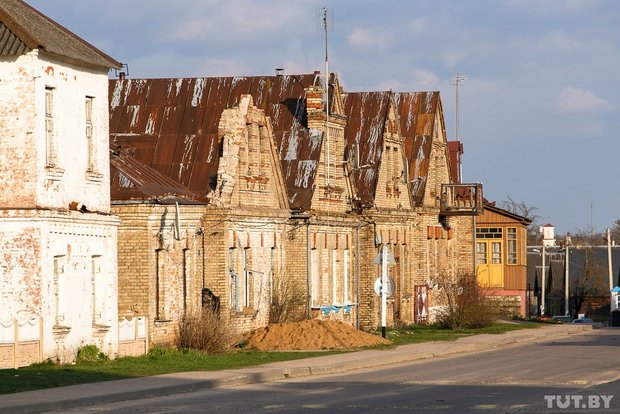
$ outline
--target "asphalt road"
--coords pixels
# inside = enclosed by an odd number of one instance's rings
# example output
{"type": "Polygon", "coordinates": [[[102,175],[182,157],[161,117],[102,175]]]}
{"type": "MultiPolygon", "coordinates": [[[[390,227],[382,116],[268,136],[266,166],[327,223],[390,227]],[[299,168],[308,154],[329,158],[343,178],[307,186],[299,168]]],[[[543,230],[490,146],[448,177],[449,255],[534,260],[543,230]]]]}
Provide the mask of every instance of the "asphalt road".
{"type": "Polygon", "coordinates": [[[270,383],[216,389],[61,411],[65,413],[202,413],[208,412],[229,413],[445,413],[526,413],[551,412],[566,413],[583,412],[590,413],[609,412],[620,413],[620,328],[598,329],[581,335],[538,344],[516,345],[490,351],[466,354],[392,366],[388,368],[357,371],[343,374],[286,380],[270,383]]]}

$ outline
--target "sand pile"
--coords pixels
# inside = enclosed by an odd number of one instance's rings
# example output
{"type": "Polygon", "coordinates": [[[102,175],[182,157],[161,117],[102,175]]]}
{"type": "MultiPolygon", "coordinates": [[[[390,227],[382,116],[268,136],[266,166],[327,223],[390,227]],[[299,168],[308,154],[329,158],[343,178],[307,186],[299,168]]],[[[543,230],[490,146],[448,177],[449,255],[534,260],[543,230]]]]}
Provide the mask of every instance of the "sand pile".
{"type": "Polygon", "coordinates": [[[248,347],[260,350],[319,350],[355,348],[389,343],[391,342],[378,336],[361,331],[347,324],[337,321],[312,319],[294,323],[275,324],[249,332],[245,337],[248,342],[248,347]]]}

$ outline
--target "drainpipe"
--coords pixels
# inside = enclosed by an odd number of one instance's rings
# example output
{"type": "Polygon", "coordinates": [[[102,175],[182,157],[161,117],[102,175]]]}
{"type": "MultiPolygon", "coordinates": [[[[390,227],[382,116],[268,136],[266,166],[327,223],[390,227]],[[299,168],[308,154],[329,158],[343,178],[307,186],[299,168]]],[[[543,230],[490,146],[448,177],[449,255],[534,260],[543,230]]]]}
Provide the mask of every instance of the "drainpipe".
{"type": "Polygon", "coordinates": [[[305,219],[306,223],[306,243],[307,279],[307,317],[310,318],[311,316],[311,310],[312,302],[311,304],[312,292],[312,282],[311,278],[312,272],[311,273],[310,235],[310,221],[309,217],[305,219]]]}
{"type": "Polygon", "coordinates": [[[477,281],[477,258],[476,231],[476,215],[473,216],[473,274],[476,278],[477,281]]]}
{"type": "Polygon", "coordinates": [[[356,274],[355,278],[356,288],[356,301],[357,305],[356,316],[356,328],[360,330],[360,307],[361,289],[360,276],[361,270],[360,255],[360,251],[359,232],[362,225],[361,223],[356,226],[356,245],[355,250],[356,274]]]}

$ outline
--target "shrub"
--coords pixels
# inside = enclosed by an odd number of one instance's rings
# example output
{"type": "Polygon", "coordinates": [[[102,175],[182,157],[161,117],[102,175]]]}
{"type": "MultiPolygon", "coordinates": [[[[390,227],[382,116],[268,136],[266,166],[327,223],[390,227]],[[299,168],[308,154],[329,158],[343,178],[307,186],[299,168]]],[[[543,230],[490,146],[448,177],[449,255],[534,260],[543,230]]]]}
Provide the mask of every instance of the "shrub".
{"type": "Polygon", "coordinates": [[[180,324],[179,331],[179,349],[188,348],[202,351],[208,353],[222,353],[229,350],[233,341],[233,332],[229,322],[222,317],[218,312],[210,307],[204,307],[199,315],[186,316],[180,324]]]}
{"type": "Polygon", "coordinates": [[[278,282],[273,293],[272,302],[270,306],[269,321],[270,324],[281,323],[296,322],[307,319],[307,299],[306,292],[307,288],[302,282],[294,280],[285,274],[278,282]]]}
{"type": "Polygon", "coordinates": [[[84,362],[93,362],[109,360],[106,354],[100,351],[100,349],[96,345],[92,345],[87,345],[82,347],[78,349],[76,360],[77,363],[84,362]]]}
{"type": "Polygon", "coordinates": [[[455,279],[446,276],[438,278],[438,285],[442,289],[446,305],[443,310],[439,312],[437,320],[438,325],[455,330],[471,328],[480,328],[492,325],[498,316],[498,307],[496,302],[492,299],[484,295],[475,275],[468,274],[458,275],[455,279]]]}

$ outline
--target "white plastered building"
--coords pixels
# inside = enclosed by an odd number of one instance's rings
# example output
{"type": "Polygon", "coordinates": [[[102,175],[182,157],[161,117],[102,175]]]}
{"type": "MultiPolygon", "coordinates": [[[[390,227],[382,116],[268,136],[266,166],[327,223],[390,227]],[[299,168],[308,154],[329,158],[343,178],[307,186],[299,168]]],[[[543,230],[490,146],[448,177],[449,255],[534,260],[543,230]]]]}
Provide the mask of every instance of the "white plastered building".
{"type": "Polygon", "coordinates": [[[18,361],[4,362],[7,366],[25,365],[38,360],[72,361],[80,347],[94,343],[106,354],[113,357],[118,349],[117,275],[117,234],[118,218],[110,214],[108,90],[108,70],[122,65],[20,0],[3,0],[0,4],[0,363],[3,363],[2,345],[13,341],[16,348],[20,340],[38,341],[38,352],[22,352],[18,361]],[[26,336],[19,334],[21,327],[39,326],[38,332],[32,328],[26,336]]]}

